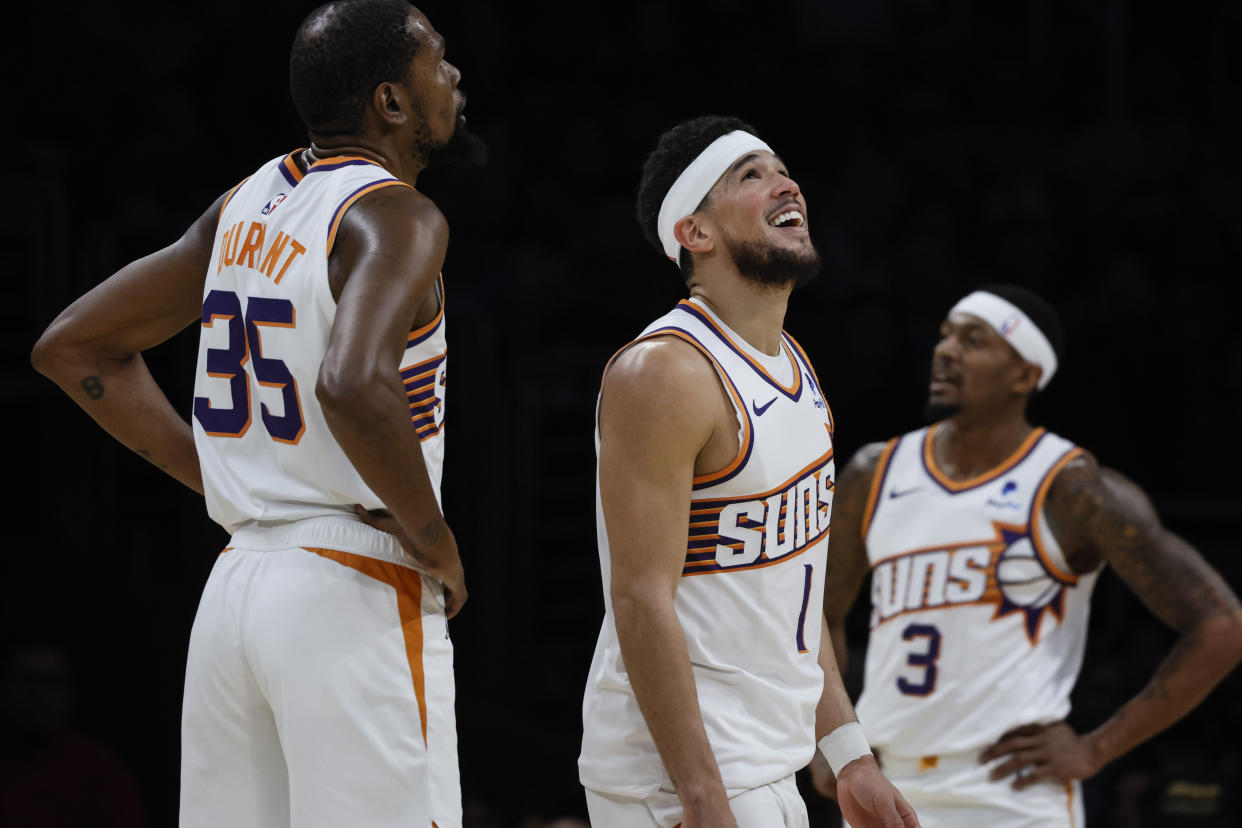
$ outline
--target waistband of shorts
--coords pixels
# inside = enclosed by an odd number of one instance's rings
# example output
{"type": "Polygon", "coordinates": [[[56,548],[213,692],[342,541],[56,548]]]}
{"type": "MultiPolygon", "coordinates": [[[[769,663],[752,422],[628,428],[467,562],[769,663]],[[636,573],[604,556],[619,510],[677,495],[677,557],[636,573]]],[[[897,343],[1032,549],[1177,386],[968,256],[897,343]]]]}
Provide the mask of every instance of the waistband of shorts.
{"type": "Polygon", "coordinates": [[[980,751],[971,751],[949,754],[933,754],[919,757],[897,756],[884,751],[877,751],[881,769],[886,775],[891,774],[903,777],[908,777],[931,771],[954,771],[981,767],[979,760],[980,751]]]}
{"type": "Polygon", "coordinates": [[[366,524],[354,517],[329,515],[312,517],[291,521],[252,521],[244,524],[233,531],[228,548],[267,551],[299,547],[323,548],[352,553],[397,564],[428,574],[401,546],[395,536],[366,524]]]}

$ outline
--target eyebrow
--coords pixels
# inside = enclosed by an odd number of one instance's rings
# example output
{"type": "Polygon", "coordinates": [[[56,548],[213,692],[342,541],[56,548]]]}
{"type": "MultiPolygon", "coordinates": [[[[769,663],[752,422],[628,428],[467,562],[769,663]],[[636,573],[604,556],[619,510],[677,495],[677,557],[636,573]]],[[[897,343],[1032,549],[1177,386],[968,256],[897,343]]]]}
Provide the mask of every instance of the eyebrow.
{"type": "MultiPolygon", "coordinates": [[[[728,175],[736,172],[749,163],[758,160],[760,157],[757,152],[752,152],[738,159],[728,170],[728,175]]],[[[784,168],[786,166],[781,158],[773,153],[773,158],[778,167],[784,168]]]]}

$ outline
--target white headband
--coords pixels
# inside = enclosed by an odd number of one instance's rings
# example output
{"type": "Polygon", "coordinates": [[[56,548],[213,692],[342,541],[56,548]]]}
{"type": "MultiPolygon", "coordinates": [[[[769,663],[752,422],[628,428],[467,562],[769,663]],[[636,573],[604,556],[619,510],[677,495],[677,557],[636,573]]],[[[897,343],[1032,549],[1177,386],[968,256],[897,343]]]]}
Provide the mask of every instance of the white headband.
{"type": "Polygon", "coordinates": [[[679,264],[680,245],[675,236],[674,227],[682,218],[692,214],[726,170],[739,158],[748,153],[758,150],[772,151],[767,144],[752,134],[738,130],[722,136],[711,143],[686,168],[674,182],[663,200],[658,216],[657,229],[663,248],[668,258],[679,264]]]}
{"type": "Polygon", "coordinates": [[[970,314],[983,320],[1008,342],[1025,361],[1041,366],[1043,371],[1037,387],[1041,390],[1048,384],[1059,366],[1053,347],[1045,335],[1023,311],[1010,302],[990,292],[976,291],[963,298],[951,308],[950,313],[958,312],[970,314]]]}

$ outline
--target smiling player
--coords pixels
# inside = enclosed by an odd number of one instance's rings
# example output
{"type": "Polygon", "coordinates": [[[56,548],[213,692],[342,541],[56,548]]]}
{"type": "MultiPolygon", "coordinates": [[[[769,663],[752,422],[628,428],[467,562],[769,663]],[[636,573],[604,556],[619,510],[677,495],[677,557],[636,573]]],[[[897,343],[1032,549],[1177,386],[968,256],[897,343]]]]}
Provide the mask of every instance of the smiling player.
{"type": "MultiPolygon", "coordinates": [[[[1161,526],[1147,498],[1134,484],[1064,438],[1027,423],[1027,401],[1051,381],[1062,355],[1062,327],[1053,309],[1029,290],[999,285],[969,294],[949,311],[933,354],[927,414],[934,425],[858,451],[839,480],[824,607],[838,655],[845,657],[844,620],[869,568],[872,574],[872,623],[859,717],[886,773],[916,808],[925,826],[1011,828],[1083,825],[1080,781],[1192,710],[1242,656],[1242,609],[1231,590],[1191,547],[1161,526]],[[1084,651],[1091,588],[1105,563],[1181,637],[1144,690],[1093,732],[1077,735],[1064,721],[1084,651]]],[[[812,767],[817,788],[831,794],[831,773],[821,763],[812,767]]]]}
{"type": "Polygon", "coordinates": [[[860,825],[917,826],[914,814],[879,772],[859,732],[817,609],[821,602],[833,485],[832,418],[813,370],[799,346],[781,329],[790,293],[817,273],[820,259],[808,236],[805,199],[780,158],[745,124],[734,118],[704,117],[666,131],[645,164],[638,199],[638,217],[651,243],[680,267],[691,296],[646,329],[606,367],[598,407],[598,536],[606,612],[586,687],[580,775],[594,828],[704,828],[806,826],[808,817],[792,775],[808,763],[819,739],[841,780],[843,809],[860,825]]]}

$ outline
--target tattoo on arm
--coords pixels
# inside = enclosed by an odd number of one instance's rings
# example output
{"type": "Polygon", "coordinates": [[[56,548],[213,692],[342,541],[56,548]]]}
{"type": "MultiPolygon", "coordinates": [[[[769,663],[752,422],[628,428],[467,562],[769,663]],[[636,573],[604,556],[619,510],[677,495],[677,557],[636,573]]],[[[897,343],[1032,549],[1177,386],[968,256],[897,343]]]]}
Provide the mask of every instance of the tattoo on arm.
{"type": "Polygon", "coordinates": [[[1092,463],[1064,469],[1056,482],[1064,484],[1055,498],[1051,492],[1049,501],[1056,528],[1066,527],[1068,537],[1097,560],[1104,560],[1157,617],[1179,632],[1188,634],[1202,619],[1235,611],[1239,602],[1224,581],[1190,544],[1166,530],[1161,524],[1151,503],[1137,486],[1117,472],[1092,463]]]}
{"type": "Polygon", "coordinates": [[[417,531],[417,541],[418,545],[432,546],[442,541],[448,535],[448,528],[447,524],[442,517],[435,517],[417,531]]]}
{"type": "Polygon", "coordinates": [[[88,396],[92,399],[97,400],[104,396],[104,385],[98,376],[90,375],[81,380],[80,385],[88,396]]]}

